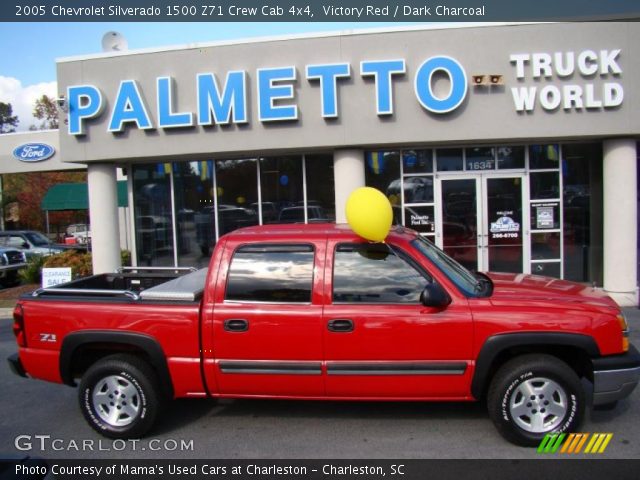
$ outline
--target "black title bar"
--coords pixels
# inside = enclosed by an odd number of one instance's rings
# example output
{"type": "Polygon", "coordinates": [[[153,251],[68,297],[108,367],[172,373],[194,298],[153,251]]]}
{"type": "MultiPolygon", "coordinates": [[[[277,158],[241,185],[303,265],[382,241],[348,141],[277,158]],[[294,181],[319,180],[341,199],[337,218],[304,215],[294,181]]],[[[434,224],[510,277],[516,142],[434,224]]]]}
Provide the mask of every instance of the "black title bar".
{"type": "Polygon", "coordinates": [[[426,22],[553,21],[627,20],[640,18],[640,3],[636,0],[448,0],[437,1],[403,0],[216,0],[5,0],[0,3],[0,21],[7,22],[166,22],[426,22]]]}

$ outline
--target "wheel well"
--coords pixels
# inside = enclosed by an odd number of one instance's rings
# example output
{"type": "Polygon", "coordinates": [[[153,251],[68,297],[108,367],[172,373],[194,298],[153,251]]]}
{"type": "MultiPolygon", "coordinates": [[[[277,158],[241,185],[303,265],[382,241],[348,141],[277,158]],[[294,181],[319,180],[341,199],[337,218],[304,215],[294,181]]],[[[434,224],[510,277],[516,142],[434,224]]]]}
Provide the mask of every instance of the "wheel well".
{"type": "Polygon", "coordinates": [[[523,345],[510,347],[503,350],[495,356],[489,368],[488,373],[482,386],[481,394],[480,398],[485,398],[491,381],[498,369],[508,361],[519,356],[526,354],[544,354],[554,356],[568,365],[581,378],[585,377],[593,381],[592,365],[590,357],[585,351],[578,347],[562,345],[523,345]]]}
{"type": "Polygon", "coordinates": [[[166,369],[157,364],[157,359],[155,359],[145,350],[139,346],[125,343],[99,342],[93,342],[80,345],[73,350],[69,364],[67,374],[69,379],[74,380],[83,376],[86,371],[94,364],[104,358],[115,354],[124,353],[136,356],[146,363],[154,370],[158,377],[161,389],[171,398],[173,395],[173,389],[171,379],[166,369]]]}

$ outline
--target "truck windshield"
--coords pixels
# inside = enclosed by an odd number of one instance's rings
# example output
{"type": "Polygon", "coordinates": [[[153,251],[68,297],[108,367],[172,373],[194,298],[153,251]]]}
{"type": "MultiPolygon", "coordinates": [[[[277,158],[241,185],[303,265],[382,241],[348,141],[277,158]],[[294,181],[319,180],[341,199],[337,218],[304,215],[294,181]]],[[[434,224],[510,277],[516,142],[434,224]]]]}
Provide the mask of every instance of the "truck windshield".
{"type": "Polygon", "coordinates": [[[446,254],[427,239],[419,235],[410,244],[426,257],[452,281],[466,296],[477,297],[489,296],[492,291],[491,281],[486,276],[479,274],[475,275],[446,254]]]}

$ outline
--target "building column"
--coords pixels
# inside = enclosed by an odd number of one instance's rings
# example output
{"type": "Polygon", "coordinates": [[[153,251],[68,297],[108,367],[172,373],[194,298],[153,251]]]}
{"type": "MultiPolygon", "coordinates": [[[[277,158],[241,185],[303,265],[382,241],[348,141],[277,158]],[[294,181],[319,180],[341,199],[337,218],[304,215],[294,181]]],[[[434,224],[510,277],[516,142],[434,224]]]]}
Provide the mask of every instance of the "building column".
{"type": "Polygon", "coordinates": [[[118,206],[116,168],[113,164],[93,164],[89,163],[88,169],[89,210],[92,236],[92,258],[94,274],[113,272],[121,266],[119,237],[118,206]]]}
{"type": "Polygon", "coordinates": [[[636,141],[629,139],[614,139],[603,141],[604,158],[603,163],[604,223],[604,289],[622,306],[630,306],[637,305],[637,182],[636,171],[637,166],[636,149],[636,141]]]}
{"type": "Polygon", "coordinates": [[[365,186],[365,175],[364,150],[352,149],[354,150],[336,150],[334,153],[334,171],[335,201],[336,223],[346,223],[346,216],[345,209],[347,200],[352,191],[360,187],[365,186]]]}

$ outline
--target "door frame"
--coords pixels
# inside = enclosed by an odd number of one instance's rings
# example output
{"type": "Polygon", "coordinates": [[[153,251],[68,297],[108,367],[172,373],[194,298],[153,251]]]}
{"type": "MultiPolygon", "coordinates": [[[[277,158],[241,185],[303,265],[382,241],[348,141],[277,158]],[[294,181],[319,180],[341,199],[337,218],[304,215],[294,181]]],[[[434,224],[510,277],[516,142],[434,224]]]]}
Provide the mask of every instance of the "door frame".
{"type": "Polygon", "coordinates": [[[491,170],[474,173],[467,172],[440,174],[435,174],[434,189],[436,234],[435,233],[436,245],[443,250],[443,216],[442,181],[453,180],[475,180],[476,188],[476,207],[477,237],[476,245],[478,252],[477,257],[478,261],[477,266],[478,271],[487,271],[489,262],[488,238],[489,234],[489,220],[487,189],[487,180],[498,178],[520,178],[521,182],[522,222],[521,228],[523,247],[523,256],[522,273],[530,273],[531,241],[529,194],[528,174],[522,171],[512,172],[500,172],[491,170]]]}

